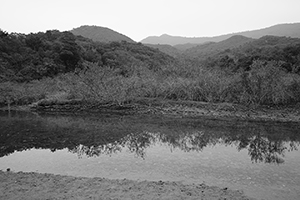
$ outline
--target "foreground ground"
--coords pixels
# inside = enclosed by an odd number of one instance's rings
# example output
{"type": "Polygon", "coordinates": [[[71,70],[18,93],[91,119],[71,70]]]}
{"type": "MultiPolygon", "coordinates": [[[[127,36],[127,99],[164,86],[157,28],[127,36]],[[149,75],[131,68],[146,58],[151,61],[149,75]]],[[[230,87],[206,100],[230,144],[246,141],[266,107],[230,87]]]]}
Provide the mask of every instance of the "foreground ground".
{"type": "Polygon", "coordinates": [[[33,173],[26,173],[20,172],[16,173],[12,172],[6,172],[0,171],[0,199],[12,200],[20,199],[24,200],[45,199],[93,199],[97,200],[108,199],[148,199],[168,199],[172,200],[181,199],[195,199],[212,200],[216,199],[229,200],[242,200],[251,199],[244,195],[242,191],[235,191],[225,188],[220,188],[203,184],[194,184],[188,185],[177,182],[165,182],[161,181],[157,182],[146,181],[118,180],[112,180],[100,178],[90,178],[63,176],[57,175],[33,173]]]}

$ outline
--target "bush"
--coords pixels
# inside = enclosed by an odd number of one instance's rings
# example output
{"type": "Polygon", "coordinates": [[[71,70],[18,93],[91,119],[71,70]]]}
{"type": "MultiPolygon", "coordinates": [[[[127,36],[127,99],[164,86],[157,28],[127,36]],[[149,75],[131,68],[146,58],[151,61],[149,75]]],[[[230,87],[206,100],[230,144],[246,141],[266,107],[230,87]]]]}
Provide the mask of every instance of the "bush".
{"type": "Polygon", "coordinates": [[[278,105],[287,104],[299,100],[299,90],[296,86],[300,83],[296,79],[292,78],[292,75],[284,71],[281,67],[279,62],[271,61],[266,62],[264,61],[255,61],[251,66],[250,71],[241,73],[240,79],[237,84],[241,87],[240,103],[260,105],[278,105]]]}
{"type": "Polygon", "coordinates": [[[2,82],[4,83],[0,83],[0,104],[3,105],[7,104],[8,105],[12,104],[13,105],[22,105],[29,104],[43,98],[45,98],[47,90],[43,87],[43,85],[36,83],[25,83],[19,84],[21,83],[6,82],[2,82]]]}
{"type": "Polygon", "coordinates": [[[190,66],[186,68],[177,66],[174,67],[169,70],[165,69],[156,72],[152,71],[146,66],[131,66],[130,71],[130,75],[124,76],[119,73],[118,69],[113,69],[109,67],[101,67],[96,64],[90,63],[85,63],[87,68],[76,73],[70,73],[62,74],[54,78],[48,78],[27,83],[18,83],[6,82],[0,84],[0,103],[5,104],[9,103],[22,104],[28,104],[42,99],[59,101],[62,100],[74,99],[121,104],[126,101],[141,97],[159,98],[177,100],[187,100],[194,101],[238,103],[248,105],[286,105],[299,102],[300,98],[300,75],[288,73],[282,69],[280,62],[270,61],[255,61],[251,66],[249,71],[240,72],[232,74],[219,70],[206,70],[200,67],[190,66]],[[177,68],[181,73],[176,74],[177,68]]]}

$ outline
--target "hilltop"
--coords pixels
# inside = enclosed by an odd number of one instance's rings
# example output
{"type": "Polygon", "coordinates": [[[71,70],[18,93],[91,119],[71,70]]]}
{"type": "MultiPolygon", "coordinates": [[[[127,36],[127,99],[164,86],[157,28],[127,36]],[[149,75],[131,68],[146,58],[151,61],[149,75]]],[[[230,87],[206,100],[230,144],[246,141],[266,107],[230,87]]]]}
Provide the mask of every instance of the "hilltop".
{"type": "Polygon", "coordinates": [[[122,34],[108,28],[97,26],[92,26],[84,25],[69,31],[75,35],[79,35],[97,42],[103,42],[105,43],[115,41],[119,42],[124,41],[134,43],[135,41],[128,37],[122,34]]]}
{"type": "MultiPolygon", "coordinates": [[[[257,39],[266,35],[281,36],[300,38],[300,23],[294,23],[290,24],[280,24],[265,28],[256,30],[240,32],[238,33],[232,33],[218,36],[210,37],[187,37],[173,36],[165,34],[164,34],[160,36],[151,36],[146,38],[141,41],[141,43],[150,44],[168,44],[173,46],[178,45],[188,44],[190,48],[192,43],[193,44],[202,44],[208,42],[219,42],[223,40],[225,40],[235,35],[239,35],[252,38],[257,39]]],[[[186,48],[181,46],[180,49],[188,49],[186,48]]]]}

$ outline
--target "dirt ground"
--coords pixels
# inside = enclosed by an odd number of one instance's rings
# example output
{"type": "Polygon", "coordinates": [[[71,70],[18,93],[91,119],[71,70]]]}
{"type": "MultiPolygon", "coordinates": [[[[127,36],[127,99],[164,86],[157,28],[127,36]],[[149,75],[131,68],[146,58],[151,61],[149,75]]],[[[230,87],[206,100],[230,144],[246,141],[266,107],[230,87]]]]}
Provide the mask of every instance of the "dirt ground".
{"type": "Polygon", "coordinates": [[[188,185],[177,182],[166,182],[160,181],[156,182],[146,181],[118,180],[112,180],[101,178],[91,178],[64,176],[58,175],[33,173],[13,172],[6,172],[0,171],[0,200],[16,200],[20,199],[24,200],[47,199],[47,200],[60,199],[85,199],[100,200],[105,199],[110,200],[125,199],[145,199],[149,200],[154,199],[174,200],[179,199],[190,200],[188,199],[217,200],[241,200],[252,199],[245,196],[242,191],[236,191],[225,188],[220,188],[203,184],[192,184],[188,185]]]}

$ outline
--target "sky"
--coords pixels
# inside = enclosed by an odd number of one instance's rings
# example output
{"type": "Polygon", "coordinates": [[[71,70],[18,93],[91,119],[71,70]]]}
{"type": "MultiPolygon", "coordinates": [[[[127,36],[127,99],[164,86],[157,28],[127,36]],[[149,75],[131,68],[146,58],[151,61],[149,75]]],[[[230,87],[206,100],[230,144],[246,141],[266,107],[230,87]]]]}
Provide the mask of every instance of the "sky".
{"type": "Polygon", "coordinates": [[[64,31],[71,30],[82,25],[93,25],[106,27],[123,34],[131,38],[136,41],[140,41],[149,36],[158,36],[165,34],[176,36],[194,37],[215,36],[219,35],[263,28],[282,23],[295,23],[300,22],[300,0],[83,0],[0,0],[0,27],[3,31],[29,34],[30,33],[44,32],[47,30],[57,30],[64,31]]]}

